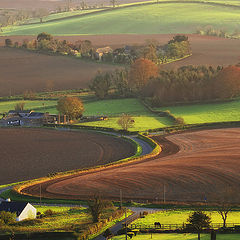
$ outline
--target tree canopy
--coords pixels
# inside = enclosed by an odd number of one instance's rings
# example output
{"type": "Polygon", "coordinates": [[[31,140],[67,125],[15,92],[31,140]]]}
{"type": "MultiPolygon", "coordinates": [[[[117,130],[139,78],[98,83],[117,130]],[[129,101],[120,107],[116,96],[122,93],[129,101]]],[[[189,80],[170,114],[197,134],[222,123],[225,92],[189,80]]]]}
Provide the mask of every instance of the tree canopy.
{"type": "Polygon", "coordinates": [[[63,97],[58,100],[57,106],[57,110],[58,110],[60,114],[67,115],[71,120],[75,119],[79,119],[82,115],[84,110],[84,107],[82,101],[77,97],[63,97]]]}

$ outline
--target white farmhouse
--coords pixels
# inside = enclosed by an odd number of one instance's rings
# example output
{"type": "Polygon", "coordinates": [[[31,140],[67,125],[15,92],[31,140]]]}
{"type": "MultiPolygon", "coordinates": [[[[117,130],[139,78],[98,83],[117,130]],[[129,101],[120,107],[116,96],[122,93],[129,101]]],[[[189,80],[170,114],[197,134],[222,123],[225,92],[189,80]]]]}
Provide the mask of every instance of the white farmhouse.
{"type": "Polygon", "coordinates": [[[7,201],[3,201],[0,205],[0,211],[4,211],[14,213],[16,213],[16,221],[21,221],[27,219],[35,219],[37,214],[37,210],[29,203],[19,202],[13,202],[9,200],[7,201]]]}

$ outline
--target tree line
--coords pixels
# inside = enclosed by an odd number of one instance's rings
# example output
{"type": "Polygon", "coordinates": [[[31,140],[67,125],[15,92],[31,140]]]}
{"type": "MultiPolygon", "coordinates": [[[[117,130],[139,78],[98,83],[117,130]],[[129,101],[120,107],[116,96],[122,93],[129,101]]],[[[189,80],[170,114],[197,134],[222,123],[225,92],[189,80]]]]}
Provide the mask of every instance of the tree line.
{"type": "Polygon", "coordinates": [[[220,99],[221,100],[234,98],[240,95],[240,65],[230,66],[224,68],[220,66],[216,67],[206,66],[187,66],[181,67],[175,70],[163,70],[149,59],[139,58],[128,68],[109,73],[103,73],[99,72],[93,80],[89,88],[94,91],[96,95],[99,99],[110,98],[114,96],[121,97],[135,97],[148,98],[151,102],[153,106],[161,106],[169,104],[195,102],[211,101],[220,99]]]}
{"type": "Polygon", "coordinates": [[[187,56],[191,55],[191,50],[190,43],[187,36],[181,35],[174,36],[168,43],[162,46],[155,40],[148,40],[145,44],[136,46],[127,46],[120,48],[114,49],[114,50],[109,47],[99,48],[95,48],[89,40],[79,41],[73,43],[63,40],[54,39],[52,35],[43,32],[43,33],[38,34],[37,39],[31,40],[32,41],[25,40],[21,43],[17,42],[13,43],[10,38],[5,40],[5,46],[9,47],[24,48],[31,50],[35,50],[53,53],[58,53],[64,55],[70,55],[91,60],[130,65],[140,58],[148,59],[157,64],[163,64],[168,62],[174,60],[187,56]]]}

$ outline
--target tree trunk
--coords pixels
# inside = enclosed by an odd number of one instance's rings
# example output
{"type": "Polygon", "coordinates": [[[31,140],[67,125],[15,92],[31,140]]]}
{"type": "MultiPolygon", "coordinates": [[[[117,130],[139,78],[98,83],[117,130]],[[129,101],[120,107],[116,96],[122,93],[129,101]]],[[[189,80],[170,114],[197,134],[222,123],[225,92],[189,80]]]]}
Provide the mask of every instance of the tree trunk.
{"type": "Polygon", "coordinates": [[[200,232],[198,232],[198,240],[200,240],[200,232]]]}
{"type": "Polygon", "coordinates": [[[227,227],[226,226],[226,218],[223,218],[223,228],[227,227]]]}

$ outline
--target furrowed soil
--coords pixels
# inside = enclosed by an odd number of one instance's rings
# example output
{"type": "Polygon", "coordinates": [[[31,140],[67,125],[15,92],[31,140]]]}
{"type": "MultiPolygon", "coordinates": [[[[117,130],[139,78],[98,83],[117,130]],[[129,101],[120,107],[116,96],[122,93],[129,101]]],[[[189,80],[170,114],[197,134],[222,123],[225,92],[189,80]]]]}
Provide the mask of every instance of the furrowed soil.
{"type": "Polygon", "coordinates": [[[1,154],[0,167],[0,183],[4,184],[31,179],[42,177],[55,172],[84,168],[108,163],[134,155],[135,149],[133,145],[123,139],[106,135],[91,132],[81,131],[76,132],[71,131],[38,129],[20,129],[0,129],[0,150],[1,154]]]}
{"type": "MultiPolygon", "coordinates": [[[[231,187],[238,191],[240,190],[240,177],[239,173],[240,169],[240,129],[236,128],[230,129],[206,130],[185,133],[167,136],[166,139],[160,136],[152,137],[163,147],[163,151],[158,157],[122,166],[117,166],[89,173],[84,173],[63,179],[49,181],[42,184],[43,196],[55,198],[84,199],[90,196],[96,192],[101,192],[104,197],[111,199],[118,199],[120,189],[122,189],[124,199],[141,200],[161,200],[163,193],[163,184],[165,184],[166,194],[166,200],[181,201],[204,201],[205,197],[231,187]]],[[[36,185],[25,189],[22,191],[38,196],[40,186],[36,185]]]]}
{"type": "MultiPolygon", "coordinates": [[[[48,81],[54,82],[54,90],[61,90],[75,88],[86,88],[99,69],[103,71],[111,71],[121,66],[97,63],[89,61],[84,61],[70,57],[62,56],[53,56],[26,51],[19,49],[0,48],[0,95],[5,96],[10,94],[12,95],[24,92],[24,90],[43,91],[46,87],[48,81]]],[[[185,59],[161,66],[160,69],[173,69],[181,66],[190,65],[209,65],[216,66],[220,65],[227,66],[239,63],[240,49],[239,51],[240,40],[236,40],[213,37],[194,35],[188,35],[192,47],[193,55],[185,59]]],[[[126,45],[143,44],[148,39],[156,39],[161,44],[165,44],[175,35],[167,34],[137,35],[129,35],[119,35],[67,36],[55,37],[59,39],[65,39],[71,42],[75,42],[80,39],[84,40],[89,39],[96,46],[111,46],[115,48],[126,45]]],[[[11,38],[13,42],[17,41],[21,42],[25,39],[30,40],[37,37],[33,36],[16,36],[11,38]]],[[[0,37],[0,45],[3,45],[6,37],[0,37]]]]}
{"type": "Polygon", "coordinates": [[[27,90],[31,90],[37,92],[45,90],[49,81],[53,82],[53,90],[59,90],[88,88],[89,84],[94,76],[97,74],[98,70],[107,71],[112,71],[117,67],[113,65],[109,65],[88,61],[88,62],[66,56],[53,56],[19,49],[7,48],[0,48],[0,96],[6,96],[20,94],[27,90]]]}

